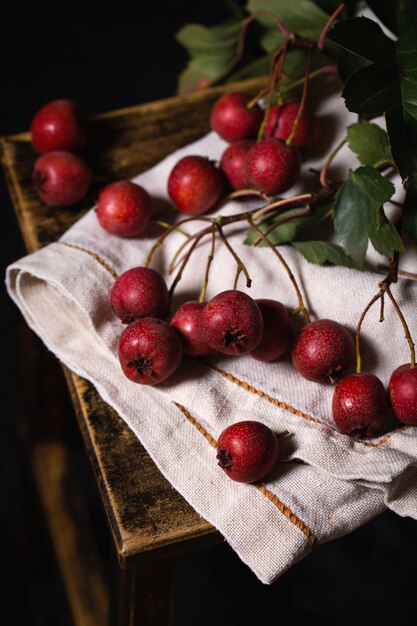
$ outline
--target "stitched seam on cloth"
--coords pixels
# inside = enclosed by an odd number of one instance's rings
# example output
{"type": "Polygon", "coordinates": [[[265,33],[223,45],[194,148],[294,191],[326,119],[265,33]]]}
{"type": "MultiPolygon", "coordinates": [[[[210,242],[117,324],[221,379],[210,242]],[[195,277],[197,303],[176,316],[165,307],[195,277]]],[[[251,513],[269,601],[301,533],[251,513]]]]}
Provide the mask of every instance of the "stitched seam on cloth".
{"type": "MultiPolygon", "coordinates": [[[[301,530],[312,546],[316,543],[316,539],[310,528],[286,505],[270,490],[262,484],[252,485],[257,488],[259,492],[263,494],[271,503],[275,505],[278,510],[293,524],[301,530]]],[[[216,440],[198,421],[184,406],[176,402],[174,403],[187,419],[207,440],[213,447],[217,446],[216,440]]]]}
{"type": "Polygon", "coordinates": [[[56,243],[81,251],[89,255],[93,258],[103,267],[116,279],[120,276],[104,259],[94,252],[77,244],[72,244],[67,242],[57,241],[56,243]]]}
{"type": "MultiPolygon", "coordinates": [[[[221,369],[214,365],[204,361],[202,362],[211,369],[249,392],[267,400],[274,405],[279,407],[305,419],[321,425],[326,425],[324,422],[284,402],[277,399],[263,391],[256,388],[252,385],[238,378],[232,374],[221,369]]],[[[402,432],[410,428],[410,424],[396,429],[390,433],[389,433],[379,441],[375,442],[371,442],[361,439],[356,439],[355,441],[369,447],[379,447],[388,441],[394,434],[402,432]]]]}

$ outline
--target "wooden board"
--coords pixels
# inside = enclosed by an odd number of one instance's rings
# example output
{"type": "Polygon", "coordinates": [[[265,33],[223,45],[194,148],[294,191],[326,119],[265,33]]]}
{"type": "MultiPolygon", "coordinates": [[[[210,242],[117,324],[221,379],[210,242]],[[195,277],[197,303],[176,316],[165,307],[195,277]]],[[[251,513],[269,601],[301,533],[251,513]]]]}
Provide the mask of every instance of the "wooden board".
{"type": "MultiPolygon", "coordinates": [[[[127,568],[140,561],[158,559],[221,540],[219,533],[196,513],[162,476],[138,440],[125,423],[99,396],[92,385],[64,368],[72,399],[116,546],[121,565],[127,568]]],[[[152,166],[173,151],[201,136],[209,130],[209,114],[214,101],[225,91],[240,90],[254,95],[264,84],[264,79],[254,79],[243,82],[102,114],[91,119],[91,147],[86,157],[92,166],[95,174],[106,180],[132,177],[152,166]]],[[[99,186],[93,186],[87,198],[78,205],[67,209],[52,209],[45,206],[35,194],[31,181],[31,172],[36,156],[25,134],[16,136],[17,141],[4,142],[1,146],[1,159],[10,193],[27,251],[33,252],[55,240],[93,205],[99,186]]]]}

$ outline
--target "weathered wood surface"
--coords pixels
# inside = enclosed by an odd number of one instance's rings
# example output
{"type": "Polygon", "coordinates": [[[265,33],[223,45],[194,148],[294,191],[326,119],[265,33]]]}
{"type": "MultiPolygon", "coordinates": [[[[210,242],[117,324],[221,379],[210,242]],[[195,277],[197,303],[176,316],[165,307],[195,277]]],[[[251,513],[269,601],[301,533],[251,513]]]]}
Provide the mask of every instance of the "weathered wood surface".
{"type": "MultiPolygon", "coordinates": [[[[138,440],[121,418],[101,399],[92,385],[69,371],[65,371],[72,398],[115,542],[121,565],[126,568],[137,562],[162,558],[196,547],[219,541],[221,537],[207,522],[198,516],[192,508],[171,486],[160,473],[138,440]]],[[[214,101],[224,92],[239,89],[254,95],[263,85],[264,80],[257,79],[217,88],[98,115],[91,120],[91,147],[86,157],[92,166],[95,175],[111,180],[131,177],[147,169],[176,149],[202,136],[209,128],[209,113],[214,101]]],[[[2,143],[1,158],[8,186],[27,251],[35,251],[55,240],[93,205],[99,186],[93,187],[88,196],[79,205],[66,209],[52,209],[45,206],[36,195],[31,182],[31,171],[36,156],[28,142],[17,141],[2,143]]]]}

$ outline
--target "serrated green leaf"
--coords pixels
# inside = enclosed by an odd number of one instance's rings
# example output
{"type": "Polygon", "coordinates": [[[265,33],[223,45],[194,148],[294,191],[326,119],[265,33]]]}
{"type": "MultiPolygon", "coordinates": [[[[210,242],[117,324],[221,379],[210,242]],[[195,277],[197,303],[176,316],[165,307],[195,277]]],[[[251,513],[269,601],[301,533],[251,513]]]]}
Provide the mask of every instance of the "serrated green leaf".
{"type": "Polygon", "coordinates": [[[232,61],[236,52],[239,34],[241,29],[242,23],[241,21],[213,27],[207,27],[200,24],[190,23],[181,28],[176,35],[176,40],[187,49],[191,56],[199,58],[204,57],[213,57],[225,59],[229,63],[232,61]]]}
{"type": "Polygon", "coordinates": [[[394,41],[387,37],[384,33],[379,25],[373,20],[363,17],[355,17],[348,20],[339,22],[332,28],[328,34],[328,38],[343,48],[370,62],[383,62],[390,61],[394,53],[394,41]]]}
{"type": "Polygon", "coordinates": [[[378,213],[377,222],[369,227],[369,237],[375,249],[381,254],[389,258],[393,258],[395,251],[404,251],[404,245],[396,227],[388,220],[382,208],[378,213]]]}
{"type": "Polygon", "coordinates": [[[334,226],[346,253],[356,262],[359,267],[363,267],[364,260],[367,248],[369,232],[376,223],[376,214],[380,207],[391,198],[395,190],[394,186],[372,167],[362,166],[350,174],[336,195],[334,207],[334,226]]]}
{"type": "Polygon", "coordinates": [[[369,117],[373,117],[381,115],[391,107],[394,102],[398,101],[399,89],[396,69],[393,64],[374,63],[364,67],[355,72],[347,79],[342,95],[344,97],[347,108],[351,111],[369,117]]]}
{"type": "Polygon", "coordinates": [[[189,93],[198,90],[202,81],[214,78],[219,72],[215,69],[209,73],[202,63],[197,59],[191,59],[188,63],[185,69],[180,74],[178,77],[177,86],[177,93],[182,94],[189,93]]]}
{"type": "Polygon", "coordinates": [[[403,229],[417,246],[417,179],[410,179],[404,204],[402,220],[403,229]]]}
{"type": "Polygon", "coordinates": [[[364,165],[369,165],[375,167],[377,164],[388,161],[392,161],[392,157],[387,132],[379,126],[364,120],[348,126],[348,141],[350,149],[355,152],[360,162],[364,165]]]}
{"type": "Polygon", "coordinates": [[[350,267],[356,267],[354,262],[339,245],[321,241],[311,241],[309,242],[295,242],[292,244],[294,248],[302,254],[306,260],[314,264],[323,265],[326,263],[330,263],[336,265],[350,267]]]}
{"type": "Polygon", "coordinates": [[[371,62],[343,48],[340,48],[338,58],[338,70],[340,78],[344,82],[355,72],[364,67],[370,64],[371,62]]]}
{"type": "MultiPolygon", "coordinates": [[[[247,10],[251,13],[255,13],[259,11],[266,11],[275,15],[290,31],[295,32],[312,41],[316,41],[320,35],[329,17],[319,6],[310,0],[299,0],[295,1],[281,0],[249,0],[247,10]]],[[[276,49],[276,42],[279,37],[272,34],[280,32],[272,19],[262,16],[257,19],[266,30],[264,36],[261,41],[261,44],[267,52],[276,49]]]]}

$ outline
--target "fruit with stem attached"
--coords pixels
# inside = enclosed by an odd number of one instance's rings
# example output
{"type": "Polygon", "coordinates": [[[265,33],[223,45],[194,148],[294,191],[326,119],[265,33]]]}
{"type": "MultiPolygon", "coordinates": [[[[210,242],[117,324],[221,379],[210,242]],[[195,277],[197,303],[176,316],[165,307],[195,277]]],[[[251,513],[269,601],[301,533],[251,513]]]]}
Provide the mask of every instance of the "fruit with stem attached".
{"type": "Polygon", "coordinates": [[[260,308],[263,320],[263,332],[261,340],[255,349],[250,352],[250,356],[260,361],[271,362],[281,357],[286,351],[290,343],[293,336],[293,326],[290,317],[286,308],[283,304],[277,301],[268,299],[257,299],[256,302],[260,308]]]}
{"type": "Polygon", "coordinates": [[[266,477],[276,465],[279,455],[279,447],[277,437],[268,426],[260,422],[248,420],[235,423],[225,429],[220,435],[217,442],[217,456],[218,464],[232,480],[245,483],[253,483],[266,477]]]}
{"type": "Polygon", "coordinates": [[[131,181],[126,181],[122,180],[111,183],[102,189],[99,195],[96,211],[97,218],[100,224],[104,229],[113,234],[122,237],[133,237],[142,234],[146,229],[149,223],[152,212],[152,200],[148,193],[142,186],[131,181]]]}
{"type": "Polygon", "coordinates": [[[258,104],[248,109],[248,105],[251,99],[248,95],[237,92],[231,92],[222,96],[215,104],[211,112],[210,123],[212,130],[218,133],[221,138],[228,142],[234,142],[243,139],[255,137],[262,122],[263,114],[258,104]]]}
{"type": "Polygon", "coordinates": [[[333,396],[332,409],[334,421],[338,430],[345,434],[367,438],[371,437],[385,425],[388,415],[388,403],[386,391],[380,379],[370,372],[363,372],[348,376],[339,382],[335,388],[333,396]]]}
{"type": "Polygon", "coordinates": [[[135,267],[126,271],[117,278],[112,288],[110,296],[110,303],[115,314],[124,324],[129,324],[135,320],[143,317],[164,318],[167,316],[169,298],[167,286],[164,280],[159,273],[150,268],[140,267],[135,267]]]}
{"type": "Polygon", "coordinates": [[[291,187],[297,180],[300,173],[301,161],[298,149],[287,145],[279,140],[272,138],[259,141],[249,150],[246,159],[246,172],[250,185],[264,193],[269,194],[277,194],[285,191],[291,187]]]}
{"type": "Polygon", "coordinates": [[[87,142],[87,130],[86,121],[78,105],[70,100],[58,99],[49,102],[39,109],[32,120],[30,129],[33,148],[39,153],[43,153],[55,151],[81,152],[85,149],[87,142]]]}
{"type": "Polygon", "coordinates": [[[396,417],[404,424],[417,425],[417,367],[412,367],[409,363],[399,366],[392,374],[389,383],[389,394],[392,408],[396,417]]]}
{"type": "Polygon", "coordinates": [[[197,155],[192,155],[181,158],[174,167],[171,172],[168,179],[168,193],[178,210],[190,215],[199,215],[211,209],[219,199],[222,193],[224,185],[224,180],[221,171],[208,158],[197,155]]]}
{"type": "Polygon", "coordinates": [[[178,308],[171,320],[171,325],[175,328],[183,346],[183,355],[194,357],[201,356],[206,356],[216,352],[202,339],[201,332],[201,316],[206,304],[205,302],[191,301],[183,304],[178,308]]]}
{"type": "Polygon", "coordinates": [[[246,354],[255,348],[262,338],[263,324],[261,311],[255,301],[245,293],[237,290],[228,290],[218,294],[207,303],[201,315],[201,336],[208,345],[222,353],[234,356],[246,354]]]}
{"type": "Polygon", "coordinates": [[[244,139],[233,143],[228,146],[223,153],[220,164],[221,168],[232,188],[236,190],[249,188],[249,181],[246,173],[245,164],[247,154],[254,144],[255,142],[249,139],[244,139]]]}
{"type": "Polygon", "coordinates": [[[118,347],[119,358],[124,374],[132,381],[141,384],[154,385],[168,378],[177,368],[181,362],[182,352],[181,343],[174,329],[167,323],[158,319],[147,317],[135,321],[126,327],[120,337],[118,347]]]}
{"type": "Polygon", "coordinates": [[[331,382],[347,373],[353,366],[355,358],[355,348],[353,339],[347,329],[337,322],[327,319],[321,319],[308,324],[297,334],[292,350],[292,358],[294,366],[301,375],[308,380],[319,382],[327,381],[331,382]]]}
{"type": "MultiPolygon", "coordinates": [[[[285,141],[290,137],[293,131],[294,124],[298,114],[300,102],[296,100],[291,100],[281,105],[277,105],[271,108],[265,129],[264,137],[269,138],[271,137],[285,141]]],[[[318,120],[314,114],[304,108],[290,144],[302,150],[308,148],[312,147],[318,142],[319,134],[319,125],[318,120]]]]}
{"type": "Polygon", "coordinates": [[[32,180],[36,191],[45,204],[49,206],[62,207],[69,206],[78,202],[86,195],[91,184],[92,174],[88,165],[78,156],[69,152],[59,151],[48,152],[40,156],[35,162],[32,174],[32,180]]]}

